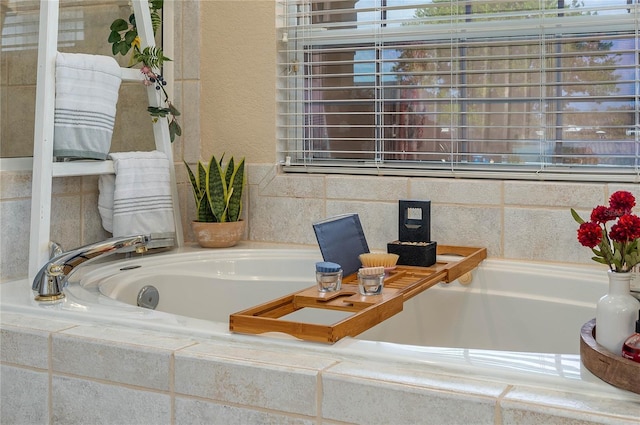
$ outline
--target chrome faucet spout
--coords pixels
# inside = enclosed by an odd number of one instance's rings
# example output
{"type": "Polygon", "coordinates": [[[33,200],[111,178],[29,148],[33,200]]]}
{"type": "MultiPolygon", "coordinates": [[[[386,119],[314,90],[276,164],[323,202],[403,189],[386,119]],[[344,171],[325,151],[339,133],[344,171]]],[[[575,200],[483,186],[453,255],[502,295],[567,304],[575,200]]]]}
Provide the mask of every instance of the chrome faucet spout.
{"type": "Polygon", "coordinates": [[[87,262],[134,247],[137,252],[144,252],[150,239],[149,235],[135,235],[137,236],[118,237],[80,247],[70,251],[61,253],[57,255],[47,262],[38,272],[32,284],[32,288],[35,293],[35,299],[38,301],[55,301],[63,299],[65,297],[63,289],[67,284],[69,276],[73,273],[78,266],[87,262]]]}

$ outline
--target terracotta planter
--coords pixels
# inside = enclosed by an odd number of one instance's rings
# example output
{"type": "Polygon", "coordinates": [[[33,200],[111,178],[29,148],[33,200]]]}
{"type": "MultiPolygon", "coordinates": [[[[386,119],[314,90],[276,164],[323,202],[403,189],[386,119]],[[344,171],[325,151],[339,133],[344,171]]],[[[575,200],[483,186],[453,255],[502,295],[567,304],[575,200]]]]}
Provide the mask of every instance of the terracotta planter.
{"type": "Polygon", "coordinates": [[[192,228],[198,242],[201,247],[210,248],[221,248],[234,246],[243,237],[245,226],[245,221],[241,220],[236,222],[227,222],[221,223],[213,222],[202,222],[192,221],[192,228]]]}

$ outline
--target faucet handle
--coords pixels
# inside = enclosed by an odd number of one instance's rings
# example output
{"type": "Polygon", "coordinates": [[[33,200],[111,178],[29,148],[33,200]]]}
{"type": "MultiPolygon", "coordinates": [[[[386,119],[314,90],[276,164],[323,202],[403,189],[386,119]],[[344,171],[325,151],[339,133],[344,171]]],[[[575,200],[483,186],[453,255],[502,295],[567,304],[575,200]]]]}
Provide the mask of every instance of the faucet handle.
{"type": "Polygon", "coordinates": [[[62,246],[56,242],[54,241],[50,241],[49,246],[50,252],[49,250],[50,255],[49,259],[52,259],[64,253],[62,246]]]}

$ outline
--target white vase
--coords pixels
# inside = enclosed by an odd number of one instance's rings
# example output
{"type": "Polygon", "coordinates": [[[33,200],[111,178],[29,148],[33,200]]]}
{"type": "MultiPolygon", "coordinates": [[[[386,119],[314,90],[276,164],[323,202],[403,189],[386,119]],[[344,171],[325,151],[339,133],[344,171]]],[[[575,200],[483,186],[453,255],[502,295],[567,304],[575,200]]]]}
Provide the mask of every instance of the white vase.
{"type": "Polygon", "coordinates": [[[624,341],[635,332],[635,323],[640,305],[639,301],[630,295],[630,282],[632,277],[632,273],[618,273],[609,271],[609,288],[608,293],[599,300],[597,304],[596,315],[596,341],[613,354],[620,355],[624,341]]]}

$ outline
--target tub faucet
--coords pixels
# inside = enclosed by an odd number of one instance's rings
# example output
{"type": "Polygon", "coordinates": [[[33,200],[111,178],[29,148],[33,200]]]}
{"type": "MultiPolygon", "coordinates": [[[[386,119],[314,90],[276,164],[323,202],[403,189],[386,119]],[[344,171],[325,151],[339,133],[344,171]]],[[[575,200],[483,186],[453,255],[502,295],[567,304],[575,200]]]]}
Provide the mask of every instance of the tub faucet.
{"type": "Polygon", "coordinates": [[[136,236],[118,237],[91,244],[66,252],[56,253],[62,250],[52,250],[53,257],[40,269],[35,278],[32,285],[36,301],[56,301],[65,298],[63,288],[67,285],[69,277],[78,266],[86,262],[125,250],[132,247],[139,253],[145,252],[151,237],[147,235],[138,235],[136,236]]]}

